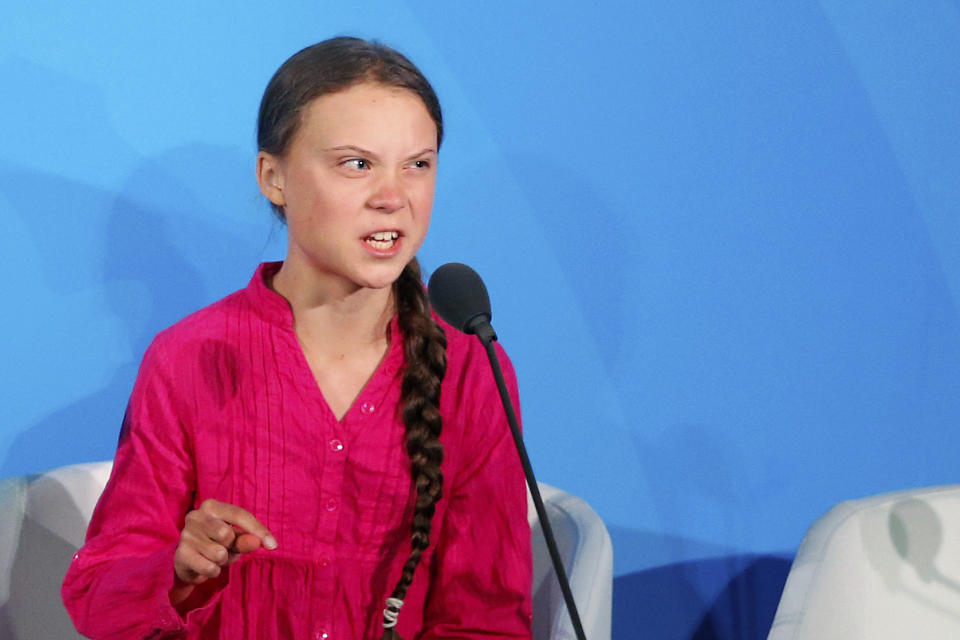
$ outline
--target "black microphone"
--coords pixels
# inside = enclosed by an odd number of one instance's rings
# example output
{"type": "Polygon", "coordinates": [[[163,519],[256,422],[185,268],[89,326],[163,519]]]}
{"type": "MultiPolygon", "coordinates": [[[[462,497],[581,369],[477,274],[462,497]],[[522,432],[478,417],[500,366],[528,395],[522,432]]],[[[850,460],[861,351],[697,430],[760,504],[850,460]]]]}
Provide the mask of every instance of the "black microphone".
{"type": "Polygon", "coordinates": [[[446,322],[464,333],[477,335],[486,350],[513,437],[542,528],[548,549],[565,601],[578,640],[585,640],[581,622],[560,556],[555,539],[523,441],[515,411],[507,389],[493,343],[497,337],[490,323],[492,316],[491,307],[487,290],[480,276],[469,266],[459,263],[448,263],[438,268],[432,275],[428,284],[428,295],[432,307],[446,322]]]}
{"type": "Polygon", "coordinates": [[[431,276],[428,286],[428,295],[433,308],[447,322],[464,333],[478,335],[484,343],[497,339],[490,323],[492,315],[488,293],[480,276],[469,266],[459,263],[447,263],[436,270],[431,276]]]}

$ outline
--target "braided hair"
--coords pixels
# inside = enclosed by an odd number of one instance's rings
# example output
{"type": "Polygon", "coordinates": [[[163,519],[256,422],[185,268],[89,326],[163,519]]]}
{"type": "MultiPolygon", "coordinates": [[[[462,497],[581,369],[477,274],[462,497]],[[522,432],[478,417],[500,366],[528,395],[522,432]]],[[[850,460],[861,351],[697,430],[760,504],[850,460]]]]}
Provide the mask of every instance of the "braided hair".
{"type": "Polygon", "coordinates": [[[405,442],[411,465],[411,474],[417,494],[412,525],[411,553],[402,570],[401,576],[389,599],[384,614],[385,631],[381,640],[400,640],[395,628],[396,618],[423,553],[428,548],[435,507],[442,495],[443,477],[441,468],[444,452],[439,437],[442,425],[440,410],[440,390],[446,367],[446,337],[441,327],[432,319],[418,264],[415,258],[409,263],[393,286],[398,313],[398,320],[404,343],[405,369],[401,386],[402,417],[406,428],[405,442]]]}
{"type": "MultiPolygon", "coordinates": [[[[423,553],[429,546],[433,514],[442,495],[443,479],[441,468],[444,452],[439,438],[441,430],[440,397],[441,384],[446,370],[446,337],[442,329],[432,318],[418,263],[414,257],[392,286],[403,343],[405,363],[401,387],[401,414],[405,427],[405,446],[410,461],[412,483],[417,493],[411,530],[411,552],[402,569],[400,578],[385,603],[382,640],[400,640],[395,628],[399,612],[423,553]]],[[[271,79],[261,101],[258,118],[257,141],[259,150],[279,156],[287,149],[300,125],[303,111],[312,100],[366,81],[406,89],[419,95],[436,126],[438,148],[443,138],[442,114],[437,96],[424,75],[402,54],[382,44],[349,37],[337,37],[305,48],[284,62],[271,79]]],[[[273,205],[274,211],[281,220],[286,220],[283,208],[273,205]]]]}

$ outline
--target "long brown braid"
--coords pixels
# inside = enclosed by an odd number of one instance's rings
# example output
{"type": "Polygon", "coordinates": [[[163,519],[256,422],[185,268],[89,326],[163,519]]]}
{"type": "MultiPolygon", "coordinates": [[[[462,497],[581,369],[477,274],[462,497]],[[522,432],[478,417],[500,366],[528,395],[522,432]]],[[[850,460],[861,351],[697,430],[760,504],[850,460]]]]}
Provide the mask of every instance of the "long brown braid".
{"type": "MultiPolygon", "coordinates": [[[[398,315],[398,323],[404,339],[405,369],[401,386],[402,418],[406,428],[405,441],[411,465],[411,475],[417,494],[412,525],[411,552],[390,598],[402,601],[405,597],[423,553],[429,545],[433,517],[436,505],[442,495],[443,476],[441,468],[444,452],[439,437],[441,430],[440,397],[441,385],[446,369],[446,337],[441,327],[432,319],[417,260],[413,259],[405,268],[393,287],[398,315]]],[[[400,640],[395,627],[385,628],[381,640],[400,640]]],[[[391,615],[385,612],[385,623],[396,618],[396,611],[391,615]]]]}

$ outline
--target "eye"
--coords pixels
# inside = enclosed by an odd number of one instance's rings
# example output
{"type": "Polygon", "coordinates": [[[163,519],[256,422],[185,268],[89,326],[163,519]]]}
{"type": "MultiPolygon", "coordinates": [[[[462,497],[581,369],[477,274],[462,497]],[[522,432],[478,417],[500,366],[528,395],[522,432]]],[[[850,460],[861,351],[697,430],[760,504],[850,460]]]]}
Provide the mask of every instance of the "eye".
{"type": "Polygon", "coordinates": [[[429,160],[421,159],[422,160],[417,160],[412,163],[412,166],[417,169],[427,169],[431,167],[431,163],[429,160]]]}
{"type": "Polygon", "coordinates": [[[352,158],[342,162],[341,165],[349,169],[360,171],[366,171],[370,169],[370,162],[363,158],[352,158]]]}

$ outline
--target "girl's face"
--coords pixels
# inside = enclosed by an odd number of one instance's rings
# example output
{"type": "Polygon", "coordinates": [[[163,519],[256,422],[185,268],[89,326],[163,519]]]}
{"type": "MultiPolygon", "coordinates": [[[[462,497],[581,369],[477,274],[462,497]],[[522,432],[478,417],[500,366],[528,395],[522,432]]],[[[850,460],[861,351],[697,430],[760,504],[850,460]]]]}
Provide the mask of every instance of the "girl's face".
{"type": "Polygon", "coordinates": [[[274,204],[283,207],[289,231],[288,263],[310,270],[335,286],[381,288],[391,285],[422,244],[429,225],[435,186],[437,158],[437,129],[421,99],[412,91],[371,83],[364,83],[312,100],[302,112],[300,126],[284,154],[278,157],[261,151],[258,157],[257,176],[263,194],[274,204]]]}

